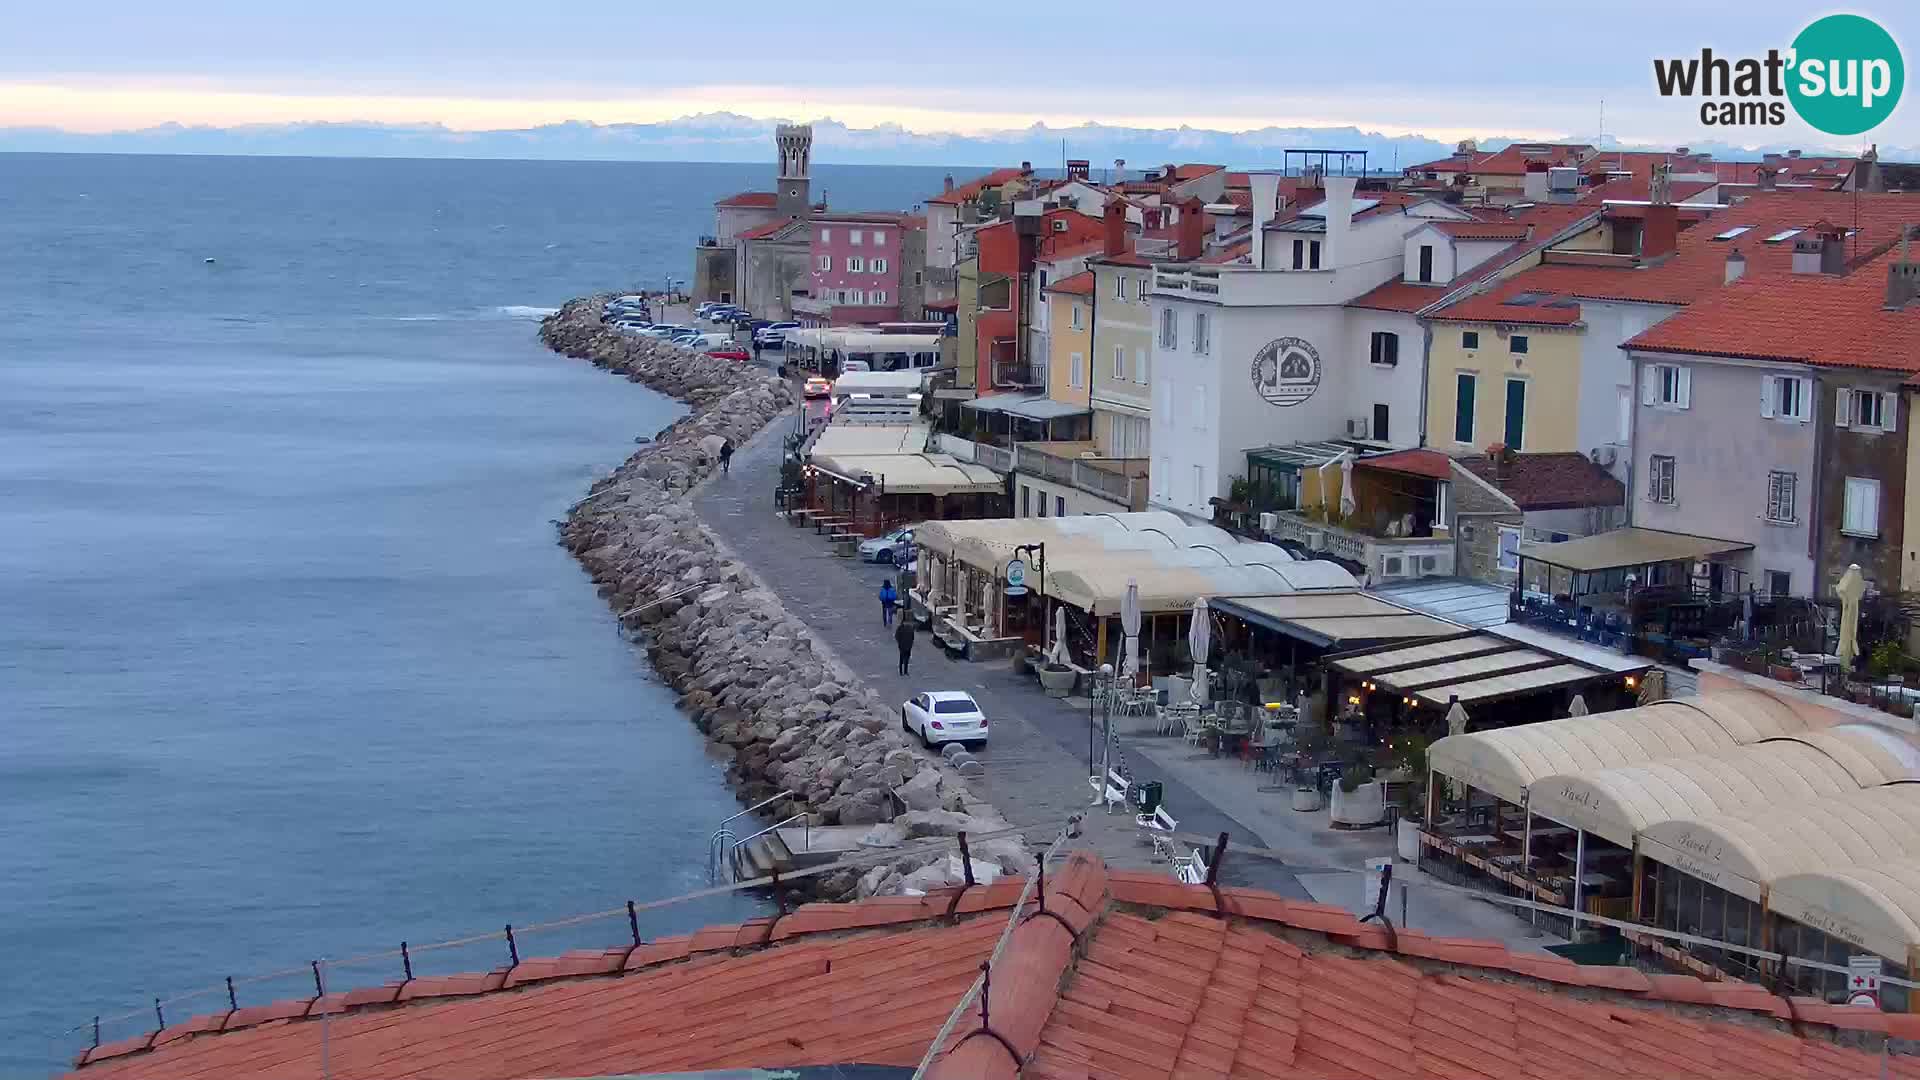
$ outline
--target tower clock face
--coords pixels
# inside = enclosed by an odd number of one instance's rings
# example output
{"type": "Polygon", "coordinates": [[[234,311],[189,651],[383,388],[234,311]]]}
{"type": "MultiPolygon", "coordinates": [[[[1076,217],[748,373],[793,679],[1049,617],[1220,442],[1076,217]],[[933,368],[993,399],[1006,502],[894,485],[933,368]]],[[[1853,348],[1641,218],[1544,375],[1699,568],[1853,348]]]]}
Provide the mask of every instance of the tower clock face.
{"type": "Polygon", "coordinates": [[[1290,407],[1307,401],[1317,391],[1322,375],[1321,357],[1311,343],[1296,337],[1286,337],[1271,341],[1257,351],[1251,365],[1251,381],[1256,393],[1270,404],[1281,407],[1290,407]]]}

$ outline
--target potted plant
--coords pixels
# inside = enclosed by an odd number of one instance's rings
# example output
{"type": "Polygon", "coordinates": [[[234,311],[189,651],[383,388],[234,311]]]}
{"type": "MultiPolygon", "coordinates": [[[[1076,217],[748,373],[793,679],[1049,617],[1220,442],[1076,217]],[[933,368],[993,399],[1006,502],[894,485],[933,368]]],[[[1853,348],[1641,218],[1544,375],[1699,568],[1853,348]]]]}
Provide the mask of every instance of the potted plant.
{"type": "Polygon", "coordinates": [[[1334,828],[1361,828],[1377,825],[1385,821],[1385,806],[1384,785],[1377,780],[1372,765],[1362,758],[1345,763],[1340,781],[1333,789],[1329,809],[1330,822],[1334,828]]]}
{"type": "Polygon", "coordinates": [[[1331,738],[1324,729],[1303,720],[1298,727],[1295,738],[1297,761],[1305,763],[1296,766],[1292,809],[1301,812],[1316,812],[1322,808],[1322,799],[1318,784],[1318,763],[1331,745],[1331,738]]]}
{"type": "Polygon", "coordinates": [[[1039,680],[1045,694],[1050,697],[1061,698],[1068,696],[1076,682],[1078,674],[1071,666],[1050,662],[1036,667],[1039,680]]]}
{"type": "Polygon", "coordinates": [[[1419,835],[1424,816],[1428,775],[1428,739],[1420,731],[1406,731],[1391,737],[1388,748],[1390,768],[1406,778],[1400,789],[1396,841],[1397,853],[1402,860],[1410,862],[1417,861],[1419,850],[1419,835]]]}

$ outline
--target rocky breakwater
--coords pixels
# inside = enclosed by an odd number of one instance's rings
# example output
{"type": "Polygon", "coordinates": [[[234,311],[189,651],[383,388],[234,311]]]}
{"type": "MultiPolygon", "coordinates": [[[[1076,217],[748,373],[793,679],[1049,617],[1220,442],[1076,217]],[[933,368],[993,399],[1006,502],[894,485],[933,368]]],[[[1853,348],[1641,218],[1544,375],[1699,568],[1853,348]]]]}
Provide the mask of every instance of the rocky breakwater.
{"type": "MultiPolygon", "coordinates": [[[[793,795],[768,809],[780,819],[806,813],[816,825],[870,825],[860,843],[875,850],[907,846],[919,838],[970,834],[977,878],[1032,870],[1032,857],[1017,837],[1003,818],[973,793],[952,766],[916,750],[901,729],[898,707],[882,700],[707,531],[686,494],[716,466],[721,439],[742,445],[796,402],[792,387],[764,370],[609,330],[597,319],[602,297],[572,301],[541,325],[546,344],[690,403],[692,409],[595,485],[562,525],[562,541],[583,564],[628,629],[639,636],[662,679],[681,693],[680,704],[699,728],[731,754],[730,775],[750,803],[789,791],[793,795]]],[[[825,896],[875,895],[947,884],[961,869],[945,852],[883,858],[864,873],[843,872],[814,879],[825,896]]]]}

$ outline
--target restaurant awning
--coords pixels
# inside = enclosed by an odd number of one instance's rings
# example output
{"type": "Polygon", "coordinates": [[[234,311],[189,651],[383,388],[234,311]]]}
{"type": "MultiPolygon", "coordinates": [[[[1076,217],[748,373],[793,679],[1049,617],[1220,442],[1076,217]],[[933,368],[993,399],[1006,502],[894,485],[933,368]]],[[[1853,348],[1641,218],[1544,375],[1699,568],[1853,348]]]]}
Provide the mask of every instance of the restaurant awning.
{"type": "MultiPolygon", "coordinates": [[[[1318,586],[1298,582],[1324,580],[1319,574],[1302,575],[1296,572],[1310,563],[1291,562],[1269,565],[1168,566],[1125,560],[1090,559],[1047,575],[1047,594],[1082,610],[1110,614],[1117,613],[1130,583],[1137,584],[1142,612],[1184,611],[1200,596],[1284,594],[1318,586]]],[[[1348,574],[1344,588],[1358,587],[1348,574]]]]}
{"type": "Polygon", "coordinates": [[[1054,400],[1042,395],[1003,394],[979,397],[962,403],[962,408],[984,413],[999,412],[1029,420],[1044,421],[1085,414],[1091,411],[1088,405],[1054,400]]]}
{"type": "MultiPolygon", "coordinates": [[[[1807,722],[1785,704],[1757,690],[1736,690],[1684,701],[1665,701],[1637,708],[1444,737],[1431,745],[1428,764],[1435,772],[1489,792],[1513,804],[1522,804],[1535,781],[1547,776],[1633,764],[1745,745],[1806,730],[1807,722]]],[[[1410,647],[1428,649],[1461,644],[1457,640],[1410,647]]]]}
{"type": "Polygon", "coordinates": [[[1857,864],[1841,869],[1788,875],[1775,880],[1768,892],[1768,907],[1776,915],[1820,930],[1829,935],[1910,968],[1915,948],[1920,947],[1920,859],[1905,858],[1857,864]]]}
{"type": "Polygon", "coordinates": [[[1521,541],[1518,552],[1521,558],[1576,572],[1593,572],[1677,561],[1694,561],[1751,549],[1753,544],[1636,527],[1628,527],[1581,538],[1559,542],[1521,541]]]}
{"type": "Polygon", "coordinates": [[[1369,641],[1453,635],[1464,632],[1461,626],[1409,610],[1362,592],[1337,592],[1271,596],[1220,597],[1210,602],[1216,611],[1317,646],[1328,646],[1344,642],[1369,641]]]}
{"type": "Polygon", "coordinates": [[[924,494],[941,495],[975,493],[994,493],[1003,490],[1003,481],[987,467],[938,454],[816,455],[811,459],[814,466],[850,483],[868,485],[885,494],[924,494]]]}
{"type": "Polygon", "coordinates": [[[1413,696],[1427,706],[1446,707],[1455,701],[1467,704],[1580,684],[1599,679],[1612,679],[1628,673],[1601,668],[1560,652],[1549,645],[1529,646],[1483,630],[1440,642],[1387,646],[1331,658],[1333,669],[1374,682],[1383,689],[1413,696]]]}
{"type": "Polygon", "coordinates": [[[922,424],[832,423],[823,429],[810,448],[810,455],[816,457],[854,454],[863,455],[920,454],[927,449],[929,426],[922,424]]]}

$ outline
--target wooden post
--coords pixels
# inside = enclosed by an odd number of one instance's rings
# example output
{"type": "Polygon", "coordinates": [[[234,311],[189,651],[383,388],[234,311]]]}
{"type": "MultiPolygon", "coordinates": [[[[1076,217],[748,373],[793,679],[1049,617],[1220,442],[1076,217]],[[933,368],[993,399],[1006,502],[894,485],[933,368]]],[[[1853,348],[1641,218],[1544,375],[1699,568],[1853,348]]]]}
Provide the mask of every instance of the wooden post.
{"type": "Polygon", "coordinates": [[[1584,859],[1586,844],[1585,829],[1576,829],[1576,854],[1573,885],[1573,900],[1572,935],[1577,938],[1581,923],[1580,914],[1583,910],[1584,878],[1584,859]]]}
{"type": "Polygon", "coordinates": [[[1097,669],[1104,660],[1107,654],[1108,621],[1105,617],[1096,617],[1097,623],[1096,646],[1096,653],[1092,667],[1097,669]]]}
{"type": "MultiPolygon", "coordinates": [[[[1525,795],[1522,808],[1524,821],[1523,828],[1522,874],[1524,879],[1531,882],[1531,863],[1532,815],[1530,809],[1531,789],[1525,795]]],[[[1538,908],[1530,910],[1533,926],[1538,927],[1538,908]]]]}
{"type": "Polygon", "coordinates": [[[1632,870],[1633,878],[1631,883],[1632,907],[1632,920],[1638,922],[1646,922],[1642,914],[1644,857],[1638,849],[1638,838],[1636,837],[1632,859],[1632,870]]]}

